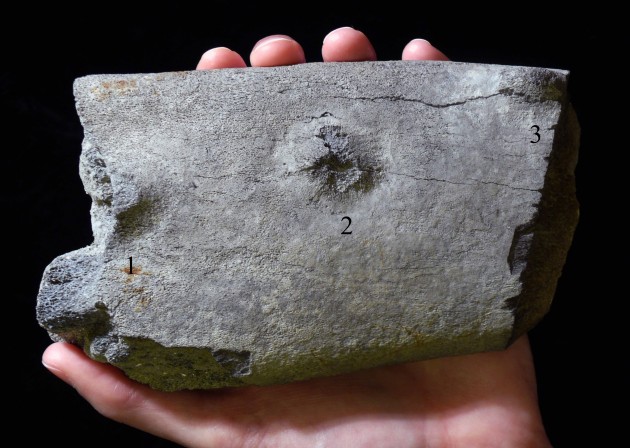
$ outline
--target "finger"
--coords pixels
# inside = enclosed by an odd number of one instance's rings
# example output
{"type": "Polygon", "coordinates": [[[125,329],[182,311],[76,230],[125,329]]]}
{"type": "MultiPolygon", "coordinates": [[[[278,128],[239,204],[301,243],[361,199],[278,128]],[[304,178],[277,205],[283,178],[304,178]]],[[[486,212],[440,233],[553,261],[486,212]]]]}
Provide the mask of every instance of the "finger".
{"type": "Polygon", "coordinates": [[[55,343],[47,348],[42,359],[44,366],[61,379],[73,386],[96,410],[107,417],[170,440],[177,439],[186,425],[178,416],[177,410],[182,405],[182,395],[169,394],[153,390],[129,379],[119,370],[112,366],[100,363],[89,358],[76,346],[66,343],[55,343]],[[168,408],[164,405],[168,402],[168,408]]]}
{"type": "Polygon", "coordinates": [[[306,62],[304,52],[300,44],[290,37],[285,35],[271,35],[260,40],[256,43],[250,55],[250,62],[253,67],[263,67],[289,65],[297,64],[306,62]]]}
{"type": "Polygon", "coordinates": [[[237,68],[246,67],[246,64],[242,57],[237,53],[225,47],[216,47],[205,52],[202,56],[196,68],[198,70],[204,70],[224,68],[237,68]]]}
{"type": "Polygon", "coordinates": [[[402,55],[402,60],[430,60],[445,61],[449,60],[443,53],[431,45],[427,40],[421,39],[414,39],[405,46],[402,55]]]}
{"type": "Polygon", "coordinates": [[[64,342],[51,344],[43,354],[42,362],[44,366],[61,379],[70,384],[100,412],[106,416],[126,423],[126,414],[145,406],[154,392],[146,386],[142,386],[130,380],[119,370],[112,366],[100,363],[89,358],[76,346],[64,342]]]}
{"type": "Polygon", "coordinates": [[[325,37],[322,48],[322,56],[324,61],[329,62],[343,62],[376,60],[376,53],[371,43],[364,33],[349,27],[344,27],[333,30],[325,37]]]}

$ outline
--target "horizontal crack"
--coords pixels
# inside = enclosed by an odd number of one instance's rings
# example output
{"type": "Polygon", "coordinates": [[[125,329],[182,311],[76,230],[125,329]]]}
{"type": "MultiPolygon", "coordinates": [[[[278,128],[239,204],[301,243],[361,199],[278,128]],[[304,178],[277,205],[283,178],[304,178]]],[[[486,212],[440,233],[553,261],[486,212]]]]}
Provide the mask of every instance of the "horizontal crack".
{"type": "Polygon", "coordinates": [[[511,185],[497,182],[480,180],[481,179],[468,178],[475,182],[457,182],[444,179],[432,178],[428,178],[416,176],[411,175],[403,173],[397,173],[391,172],[390,174],[403,176],[411,178],[415,180],[420,180],[430,182],[439,182],[451,184],[456,185],[461,185],[472,186],[478,184],[503,186],[511,189],[538,192],[541,190],[521,187],[518,187],[511,185]]]}
{"type": "Polygon", "coordinates": [[[470,178],[470,179],[482,184],[489,184],[506,187],[517,190],[522,190],[536,192],[540,192],[540,190],[538,189],[533,189],[521,187],[518,187],[507,184],[496,182],[489,181],[485,181],[478,179],[470,178]]]}
{"type": "Polygon", "coordinates": [[[347,97],[333,96],[333,98],[340,99],[347,99],[371,101],[383,100],[392,101],[398,101],[419,103],[430,107],[439,108],[445,108],[464,104],[468,102],[486,99],[501,95],[506,95],[510,96],[509,92],[501,91],[485,96],[478,96],[455,102],[442,104],[431,103],[413,98],[408,98],[401,96],[392,95],[386,96],[362,97],[347,97]]]}

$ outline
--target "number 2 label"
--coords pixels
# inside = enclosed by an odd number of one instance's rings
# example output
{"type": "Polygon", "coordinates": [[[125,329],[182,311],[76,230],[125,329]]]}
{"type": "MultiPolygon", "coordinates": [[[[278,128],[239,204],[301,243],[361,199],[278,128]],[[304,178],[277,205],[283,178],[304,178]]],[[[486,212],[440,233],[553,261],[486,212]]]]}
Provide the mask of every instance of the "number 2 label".
{"type": "Polygon", "coordinates": [[[345,220],[349,221],[347,227],[340,233],[347,235],[352,234],[352,231],[348,231],[349,228],[352,222],[351,218],[347,216],[345,216],[342,218],[342,222],[345,220]]]}

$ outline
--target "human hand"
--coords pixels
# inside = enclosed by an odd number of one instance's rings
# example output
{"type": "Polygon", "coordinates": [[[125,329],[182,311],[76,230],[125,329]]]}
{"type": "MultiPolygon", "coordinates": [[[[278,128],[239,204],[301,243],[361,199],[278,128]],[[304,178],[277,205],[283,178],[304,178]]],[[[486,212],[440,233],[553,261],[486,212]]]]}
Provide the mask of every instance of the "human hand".
{"type": "MultiPolygon", "coordinates": [[[[53,343],[44,353],[43,362],[49,370],[72,386],[104,416],[190,447],[338,447],[444,447],[448,446],[461,447],[542,447],[549,446],[538,409],[534,369],[527,337],[522,337],[504,351],[432,360],[366,370],[345,375],[266,387],[249,387],[202,391],[160,392],[130,380],[117,368],[91,360],[78,347],[65,343],[53,343]]],[[[375,50],[364,34],[350,28],[340,28],[329,34],[324,41],[322,52],[324,62],[376,60],[375,50]]],[[[256,44],[250,56],[251,65],[261,67],[302,63],[306,61],[301,46],[290,37],[277,35],[264,38],[256,44]]],[[[206,52],[199,62],[197,69],[214,69],[246,66],[242,56],[221,46],[206,52]]],[[[404,48],[403,60],[446,60],[445,56],[425,40],[413,40],[404,48]]]]}

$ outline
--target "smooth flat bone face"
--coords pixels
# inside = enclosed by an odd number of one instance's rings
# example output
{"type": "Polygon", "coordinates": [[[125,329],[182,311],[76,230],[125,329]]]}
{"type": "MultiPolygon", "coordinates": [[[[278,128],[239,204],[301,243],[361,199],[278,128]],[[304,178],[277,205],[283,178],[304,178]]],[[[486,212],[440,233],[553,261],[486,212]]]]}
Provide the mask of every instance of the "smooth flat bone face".
{"type": "Polygon", "coordinates": [[[93,245],[56,258],[45,271],[38,300],[38,320],[55,338],[79,343],[91,357],[121,367],[130,377],[162,390],[280,383],[399,362],[502,349],[534,325],[548,309],[578,219],[573,172],[577,154],[579,130],[566,96],[566,72],[560,70],[446,62],[400,62],[314,63],[288,67],[152,74],[88,76],[75,81],[76,105],[86,133],[79,171],[92,202],[93,245]]]}

